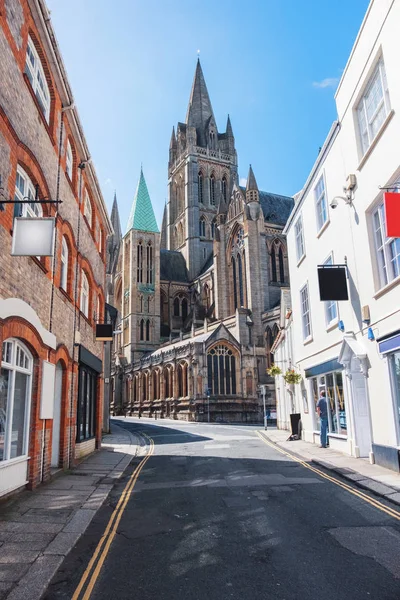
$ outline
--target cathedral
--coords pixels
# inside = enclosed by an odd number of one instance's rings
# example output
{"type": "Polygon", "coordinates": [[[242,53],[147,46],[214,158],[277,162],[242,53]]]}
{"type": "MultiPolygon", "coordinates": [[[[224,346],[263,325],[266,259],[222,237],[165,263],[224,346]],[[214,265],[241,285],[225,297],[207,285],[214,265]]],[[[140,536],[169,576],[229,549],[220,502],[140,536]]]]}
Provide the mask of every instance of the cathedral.
{"type": "Polygon", "coordinates": [[[193,421],[229,422],[259,422],[262,418],[258,388],[260,383],[269,385],[268,407],[275,408],[274,385],[265,372],[272,360],[271,347],[278,332],[281,291],[289,286],[286,242],[282,232],[294,204],[292,198],[259,190],[251,165],[245,187],[239,185],[237,156],[234,135],[229,115],[224,133],[218,130],[201,66],[198,59],[185,121],[173,128],[169,149],[168,174],[168,201],[165,207],[160,233],[143,172],[141,171],[125,234],[121,232],[117,201],[115,196],[111,217],[114,233],[107,241],[107,302],[118,310],[117,333],[113,351],[111,411],[117,414],[174,418],[193,421]]]}

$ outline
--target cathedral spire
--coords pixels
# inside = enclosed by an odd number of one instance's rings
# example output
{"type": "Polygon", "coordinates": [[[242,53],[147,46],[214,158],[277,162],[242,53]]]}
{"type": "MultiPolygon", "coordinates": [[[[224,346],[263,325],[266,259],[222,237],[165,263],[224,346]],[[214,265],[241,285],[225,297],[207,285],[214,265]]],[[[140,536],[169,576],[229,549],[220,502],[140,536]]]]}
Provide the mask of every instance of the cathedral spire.
{"type": "Polygon", "coordinates": [[[176,135],[175,132],[175,128],[173,127],[171,136],[170,145],[170,150],[175,149],[177,145],[176,135]]]}
{"type": "Polygon", "coordinates": [[[231,123],[229,114],[228,114],[226,130],[226,135],[233,138],[234,137],[231,123]]]}
{"type": "Polygon", "coordinates": [[[259,191],[258,186],[250,163],[246,187],[246,203],[253,202],[259,202],[259,191]]]}
{"type": "Polygon", "coordinates": [[[162,223],[161,231],[161,235],[160,248],[163,249],[167,249],[167,205],[165,201],[162,223]]]}
{"type": "Polygon", "coordinates": [[[142,168],[141,167],[140,178],[136,190],[127,226],[127,233],[132,229],[136,230],[159,233],[159,231],[153,209],[146,182],[144,177],[142,168]]]}
{"type": "Polygon", "coordinates": [[[191,126],[196,128],[197,132],[200,137],[204,136],[206,126],[207,126],[211,118],[215,121],[211,104],[204,77],[201,65],[199,59],[198,59],[187,112],[186,119],[186,125],[191,126]]]}
{"type": "Polygon", "coordinates": [[[116,192],[115,191],[111,214],[111,221],[113,228],[114,232],[113,236],[114,240],[113,240],[115,244],[119,244],[122,238],[121,226],[120,221],[116,192]]]}

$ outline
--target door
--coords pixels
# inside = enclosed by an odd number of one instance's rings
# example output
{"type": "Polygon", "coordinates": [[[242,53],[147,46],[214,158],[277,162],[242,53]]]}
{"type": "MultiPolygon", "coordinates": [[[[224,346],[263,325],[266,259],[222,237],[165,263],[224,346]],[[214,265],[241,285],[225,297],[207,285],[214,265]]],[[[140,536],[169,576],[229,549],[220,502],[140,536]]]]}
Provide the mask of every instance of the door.
{"type": "Polygon", "coordinates": [[[59,467],[60,445],[61,412],[62,400],[62,393],[63,371],[62,365],[59,361],[56,366],[55,386],[54,407],[52,437],[52,446],[51,467],[59,467]]]}
{"type": "Polygon", "coordinates": [[[354,415],[355,445],[358,451],[360,457],[367,457],[371,451],[371,433],[368,400],[366,383],[366,379],[360,370],[360,367],[358,359],[353,358],[351,362],[351,377],[352,396],[354,415]]]}

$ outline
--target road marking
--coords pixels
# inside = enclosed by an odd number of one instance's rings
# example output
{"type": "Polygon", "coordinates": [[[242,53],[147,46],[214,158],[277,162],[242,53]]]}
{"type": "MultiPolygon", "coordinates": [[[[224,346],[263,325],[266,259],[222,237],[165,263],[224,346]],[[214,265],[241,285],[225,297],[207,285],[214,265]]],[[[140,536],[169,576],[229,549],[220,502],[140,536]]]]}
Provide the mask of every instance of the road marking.
{"type": "Polygon", "coordinates": [[[108,553],[124,511],[140,473],[146,463],[154,452],[154,441],[144,433],[141,434],[146,437],[149,442],[149,451],[136,468],[129,479],[115,508],[110,518],[106,528],[82,577],[73,595],[71,600],[78,600],[80,597],[83,600],[88,600],[90,597],[101,570],[104,561],[108,553]],[[83,596],[80,595],[91,572],[95,564],[96,565],[83,596]],[[100,556],[96,564],[96,562],[100,553],[100,556]]]}
{"type": "Polygon", "coordinates": [[[294,455],[279,447],[275,444],[269,441],[262,433],[257,431],[256,433],[261,440],[267,445],[273,448],[280,453],[285,455],[301,465],[349,492],[365,501],[379,510],[387,514],[400,522],[400,512],[387,506],[363,492],[355,489],[332,476],[328,475],[321,470],[312,466],[294,455]]]}

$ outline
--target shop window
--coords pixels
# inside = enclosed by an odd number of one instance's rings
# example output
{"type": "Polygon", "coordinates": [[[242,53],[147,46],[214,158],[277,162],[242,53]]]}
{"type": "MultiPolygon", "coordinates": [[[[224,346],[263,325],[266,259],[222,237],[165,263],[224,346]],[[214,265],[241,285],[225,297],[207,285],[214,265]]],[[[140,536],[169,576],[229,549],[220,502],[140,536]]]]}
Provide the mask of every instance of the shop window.
{"type": "Polygon", "coordinates": [[[27,455],[31,397],[33,360],[31,355],[22,343],[12,338],[3,342],[2,351],[2,359],[0,373],[0,461],[4,461],[27,455]]]}
{"type": "Polygon", "coordinates": [[[97,374],[85,365],[80,365],[79,372],[78,406],[77,421],[77,443],[95,437],[96,409],[97,387],[97,374]]]}
{"type": "Polygon", "coordinates": [[[399,441],[400,439],[400,349],[388,355],[391,374],[392,382],[392,387],[394,396],[395,410],[395,418],[397,422],[399,441]]]}
{"type": "Polygon", "coordinates": [[[341,370],[329,373],[317,377],[311,378],[310,382],[314,405],[315,423],[315,429],[320,431],[320,424],[316,406],[319,399],[321,390],[325,390],[325,396],[327,401],[328,417],[328,433],[338,434],[347,436],[347,416],[343,385],[343,376],[341,370]]]}

